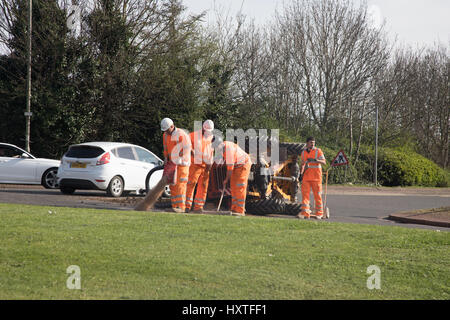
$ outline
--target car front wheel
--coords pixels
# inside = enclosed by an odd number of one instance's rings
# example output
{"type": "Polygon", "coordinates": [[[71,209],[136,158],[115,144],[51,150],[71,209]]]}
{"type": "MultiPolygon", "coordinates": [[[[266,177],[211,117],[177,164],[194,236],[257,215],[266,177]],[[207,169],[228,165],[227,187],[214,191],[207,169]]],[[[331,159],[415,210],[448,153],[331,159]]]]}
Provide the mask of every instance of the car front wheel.
{"type": "Polygon", "coordinates": [[[41,181],[42,186],[47,189],[57,189],[59,186],[57,182],[57,174],[58,168],[51,168],[47,170],[46,170],[43,175],[41,181]]]}
{"type": "Polygon", "coordinates": [[[112,178],[108,186],[107,191],[107,195],[113,197],[119,197],[123,194],[124,190],[124,183],[122,178],[118,176],[116,176],[112,178]]]}

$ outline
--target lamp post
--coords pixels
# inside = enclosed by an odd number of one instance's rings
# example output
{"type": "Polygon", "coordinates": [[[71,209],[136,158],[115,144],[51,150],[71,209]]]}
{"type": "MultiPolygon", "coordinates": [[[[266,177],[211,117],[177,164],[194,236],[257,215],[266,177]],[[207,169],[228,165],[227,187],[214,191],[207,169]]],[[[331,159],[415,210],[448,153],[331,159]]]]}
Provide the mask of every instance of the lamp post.
{"type": "Polygon", "coordinates": [[[376,114],[375,133],[375,154],[374,173],[374,183],[376,187],[377,185],[377,167],[378,149],[378,105],[376,105],[376,114]]]}
{"type": "Polygon", "coordinates": [[[27,67],[27,89],[26,108],[26,112],[24,113],[26,120],[26,126],[25,147],[26,151],[30,152],[30,125],[32,113],[31,112],[31,63],[32,59],[31,55],[32,35],[32,0],[29,0],[28,13],[28,45],[27,52],[28,56],[27,67]]]}

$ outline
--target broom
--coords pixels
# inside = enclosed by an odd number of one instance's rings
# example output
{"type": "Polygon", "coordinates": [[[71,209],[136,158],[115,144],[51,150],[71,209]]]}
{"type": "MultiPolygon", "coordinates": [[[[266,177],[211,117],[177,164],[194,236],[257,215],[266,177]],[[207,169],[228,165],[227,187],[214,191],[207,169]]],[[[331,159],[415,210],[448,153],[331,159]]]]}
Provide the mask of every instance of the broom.
{"type": "Polygon", "coordinates": [[[150,190],[142,202],[139,203],[134,209],[134,210],[139,211],[146,211],[152,208],[153,206],[162,194],[165,188],[169,183],[168,178],[167,176],[163,175],[161,179],[155,187],[150,190]]]}
{"type": "Polygon", "coordinates": [[[225,186],[222,191],[219,203],[217,209],[218,212],[219,210],[223,199],[225,188],[225,186]]]}

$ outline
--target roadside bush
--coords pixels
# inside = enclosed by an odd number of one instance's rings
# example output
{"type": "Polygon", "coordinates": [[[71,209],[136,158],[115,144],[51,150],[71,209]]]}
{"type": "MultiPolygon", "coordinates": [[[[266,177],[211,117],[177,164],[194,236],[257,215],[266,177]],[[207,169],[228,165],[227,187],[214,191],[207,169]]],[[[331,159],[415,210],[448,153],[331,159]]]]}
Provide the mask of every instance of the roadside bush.
{"type": "MultiPolygon", "coordinates": [[[[439,187],[450,187],[450,171],[446,171],[430,160],[407,148],[379,148],[378,155],[378,173],[377,178],[379,184],[385,186],[416,186],[439,187]]],[[[374,173],[375,151],[373,146],[363,145],[360,149],[360,153],[358,157],[358,161],[355,163],[348,153],[344,151],[350,162],[349,166],[341,166],[332,168],[329,172],[328,181],[329,184],[342,184],[346,183],[361,184],[369,184],[373,183],[374,173]]],[[[332,161],[339,151],[337,147],[317,146],[323,151],[328,164],[323,167],[323,183],[325,183],[325,173],[330,167],[332,161]]]]}
{"type": "MultiPolygon", "coordinates": [[[[385,186],[417,186],[440,187],[450,187],[450,171],[446,171],[430,160],[408,149],[380,148],[378,158],[378,183],[385,186]]],[[[359,157],[356,163],[351,161],[349,166],[335,167],[329,171],[328,183],[333,184],[351,183],[358,184],[367,184],[373,182],[374,172],[375,151],[372,146],[361,146],[359,157]]],[[[327,160],[327,165],[323,167],[324,173],[330,166],[331,162],[339,151],[333,148],[321,147],[327,160]]],[[[347,157],[351,156],[346,153],[347,157]]]]}
{"type": "Polygon", "coordinates": [[[438,187],[449,187],[450,185],[450,171],[448,168],[445,172],[445,177],[443,182],[442,180],[442,184],[438,185],[438,187]]]}
{"type": "Polygon", "coordinates": [[[382,185],[389,186],[418,186],[441,187],[446,187],[449,185],[448,176],[444,170],[430,160],[414,152],[407,150],[401,150],[389,148],[381,148],[379,154],[379,160],[378,165],[379,169],[378,174],[379,181],[382,185]]]}

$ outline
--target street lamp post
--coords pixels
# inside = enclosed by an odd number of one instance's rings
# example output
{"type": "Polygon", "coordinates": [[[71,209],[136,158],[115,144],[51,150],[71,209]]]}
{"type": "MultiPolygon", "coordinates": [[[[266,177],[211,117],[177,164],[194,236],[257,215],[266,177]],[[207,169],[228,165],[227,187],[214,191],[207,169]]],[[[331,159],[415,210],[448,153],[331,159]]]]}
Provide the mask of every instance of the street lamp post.
{"type": "Polygon", "coordinates": [[[377,185],[377,168],[378,150],[378,105],[376,105],[376,114],[375,133],[375,154],[374,173],[374,183],[376,187],[377,185]]]}
{"type": "Polygon", "coordinates": [[[28,15],[28,45],[27,52],[28,50],[27,73],[27,87],[26,110],[25,114],[26,122],[26,128],[25,147],[26,151],[30,152],[30,125],[32,113],[31,112],[31,62],[32,58],[31,56],[32,34],[32,0],[29,0],[28,15]]]}

